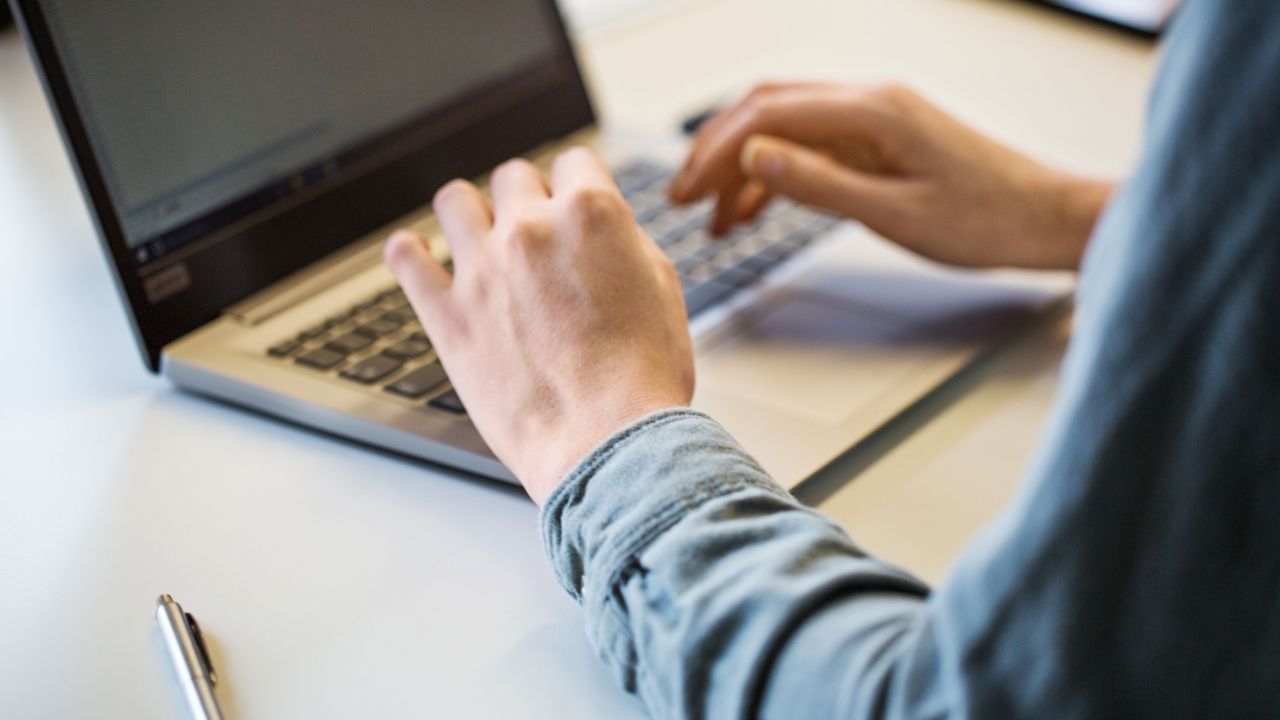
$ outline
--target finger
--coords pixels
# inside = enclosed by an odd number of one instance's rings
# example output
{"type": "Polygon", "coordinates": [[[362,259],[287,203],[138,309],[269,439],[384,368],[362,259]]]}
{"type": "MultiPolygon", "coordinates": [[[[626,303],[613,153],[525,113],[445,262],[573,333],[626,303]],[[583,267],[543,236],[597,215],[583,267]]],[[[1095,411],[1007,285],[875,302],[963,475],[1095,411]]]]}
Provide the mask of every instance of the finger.
{"type": "Polygon", "coordinates": [[[744,111],[754,102],[758,102],[763,98],[786,90],[826,88],[835,87],[829,83],[805,82],[793,82],[791,83],[764,83],[754,88],[731,106],[717,112],[700,127],[691,144],[689,153],[682,168],[673,179],[670,188],[670,194],[673,200],[680,202],[685,200],[683,191],[689,180],[689,170],[700,156],[706,152],[710,139],[718,136],[724,127],[735,116],[744,111]]]}
{"type": "Polygon", "coordinates": [[[439,309],[452,285],[452,277],[433,256],[425,239],[413,231],[402,229],[392,234],[386,242],[383,249],[384,261],[418,314],[429,327],[432,323],[426,319],[438,316],[439,309]]]}
{"type": "Polygon", "coordinates": [[[701,166],[703,160],[710,147],[714,146],[714,139],[720,136],[724,127],[743,111],[745,99],[734,106],[718,113],[705,123],[693,140],[683,166],[672,179],[668,188],[668,195],[671,200],[678,203],[689,202],[702,197],[691,192],[696,178],[694,169],[701,166]]]}
{"type": "Polygon", "coordinates": [[[747,138],[755,134],[767,134],[809,144],[820,144],[832,141],[860,140],[875,145],[891,137],[896,128],[874,99],[865,98],[860,92],[846,88],[805,88],[777,92],[734,114],[705,143],[693,159],[677,195],[680,201],[700,198],[712,189],[728,185],[741,171],[737,159],[747,138]]]}
{"type": "Polygon", "coordinates": [[[751,179],[741,193],[735,206],[733,224],[748,223],[756,219],[760,212],[767,206],[773,195],[765,185],[755,179],[751,179]]]}
{"type": "Polygon", "coordinates": [[[719,190],[710,228],[711,235],[715,237],[723,236],[734,224],[737,213],[738,204],[747,184],[747,178],[742,174],[731,179],[727,185],[719,190]]]}
{"type": "Polygon", "coordinates": [[[857,172],[821,153],[787,140],[765,136],[752,136],[744,146],[740,164],[748,175],[773,193],[787,196],[799,202],[823,208],[844,216],[856,219],[878,231],[891,233],[894,220],[904,212],[904,203],[909,201],[903,181],[857,172]]]}
{"type": "Polygon", "coordinates": [[[744,175],[743,181],[733,195],[723,193],[717,200],[710,231],[712,235],[718,237],[728,233],[735,226],[752,221],[767,204],[772,195],[768,188],[758,181],[744,175]]]}
{"type": "Polygon", "coordinates": [[[474,247],[492,229],[493,219],[489,203],[475,186],[468,181],[454,180],[445,185],[435,196],[433,203],[438,221],[450,246],[456,264],[461,265],[465,264],[474,247]]]}
{"type": "Polygon", "coordinates": [[[550,172],[550,185],[553,196],[567,193],[585,186],[594,186],[617,191],[617,187],[607,166],[595,153],[584,147],[579,146],[563,151],[553,161],[550,172]]]}
{"type": "Polygon", "coordinates": [[[502,164],[492,173],[489,184],[494,208],[495,223],[502,223],[512,218],[517,217],[532,205],[545,201],[549,197],[550,189],[541,171],[531,163],[522,159],[514,159],[502,164]]]}

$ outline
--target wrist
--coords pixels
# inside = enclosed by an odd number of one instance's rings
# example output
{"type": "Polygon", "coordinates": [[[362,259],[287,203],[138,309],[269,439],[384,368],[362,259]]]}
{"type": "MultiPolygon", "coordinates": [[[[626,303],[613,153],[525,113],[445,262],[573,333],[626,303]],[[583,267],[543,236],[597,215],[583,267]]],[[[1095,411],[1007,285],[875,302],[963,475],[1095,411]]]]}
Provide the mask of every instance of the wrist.
{"type": "Polygon", "coordinates": [[[1053,252],[1047,256],[1046,266],[1055,269],[1077,270],[1086,249],[1094,228],[1115,186],[1111,182],[1095,180],[1059,172],[1052,172],[1050,180],[1054,187],[1048,195],[1052,200],[1048,207],[1047,223],[1050,229],[1047,236],[1052,240],[1053,252]]]}
{"type": "Polygon", "coordinates": [[[517,474],[528,493],[537,505],[541,506],[556,487],[595,449],[615,434],[654,413],[671,408],[687,406],[689,399],[650,393],[638,393],[607,403],[594,403],[561,422],[554,432],[540,442],[530,444],[529,462],[517,474]]]}

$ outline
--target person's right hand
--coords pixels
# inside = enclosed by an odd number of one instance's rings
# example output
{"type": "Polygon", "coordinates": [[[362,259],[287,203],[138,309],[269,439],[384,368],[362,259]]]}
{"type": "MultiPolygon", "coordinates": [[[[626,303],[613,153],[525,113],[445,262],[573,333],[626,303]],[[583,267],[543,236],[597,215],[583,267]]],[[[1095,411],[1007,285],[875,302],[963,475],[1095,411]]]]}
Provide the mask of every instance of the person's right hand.
{"type": "Polygon", "coordinates": [[[734,106],[711,119],[695,138],[687,163],[669,188],[673,201],[690,202],[713,194],[718,200],[712,231],[719,234],[755,215],[772,195],[782,195],[859,221],[876,232],[926,257],[952,264],[977,267],[1005,266],[1062,269],[1077,269],[1093,227],[1111,191],[1111,183],[1087,180],[1048,168],[967,127],[911,91],[895,86],[860,87],[825,84],[761,85],[734,106]]]}

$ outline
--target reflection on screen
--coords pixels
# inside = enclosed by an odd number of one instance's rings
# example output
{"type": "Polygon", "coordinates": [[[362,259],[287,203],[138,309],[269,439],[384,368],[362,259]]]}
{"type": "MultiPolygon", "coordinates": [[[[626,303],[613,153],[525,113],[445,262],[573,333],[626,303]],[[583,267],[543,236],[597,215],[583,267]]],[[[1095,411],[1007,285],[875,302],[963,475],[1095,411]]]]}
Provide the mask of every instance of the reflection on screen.
{"type": "Polygon", "coordinates": [[[264,202],[339,171],[341,152],[484,84],[516,73],[533,61],[554,53],[557,31],[540,0],[256,0],[244,3],[186,0],[46,0],[51,29],[130,246],[137,247],[226,204],[283,181],[286,186],[264,202]]]}

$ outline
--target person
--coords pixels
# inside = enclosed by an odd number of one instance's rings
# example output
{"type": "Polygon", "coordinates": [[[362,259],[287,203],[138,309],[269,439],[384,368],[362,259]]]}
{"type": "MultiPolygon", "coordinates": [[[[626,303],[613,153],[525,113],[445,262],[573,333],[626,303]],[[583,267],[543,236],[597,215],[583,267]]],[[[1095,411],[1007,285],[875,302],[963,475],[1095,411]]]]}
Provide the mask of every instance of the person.
{"type": "Polygon", "coordinates": [[[508,161],[491,176],[491,203],[471,184],[456,180],[439,191],[434,205],[455,261],[452,275],[434,261],[421,237],[399,231],[386,243],[385,259],[409,297],[479,431],[540,506],[545,547],[560,583],[583,606],[589,639],[621,684],[659,718],[1275,718],[1280,712],[1280,306],[1280,3],[1191,0],[1172,24],[1152,101],[1143,156],[1131,179],[1119,186],[1051,170],[982,136],[902,88],[795,84],[764,86],[702,128],[670,192],[678,201],[717,197],[716,230],[724,231],[779,194],[847,216],[927,257],[964,266],[1082,267],[1075,330],[1049,429],[1017,500],[965,553],[937,589],[863,553],[841,529],[779,488],[712,418],[687,408],[695,379],[680,289],[671,264],[636,225],[604,166],[586,149],[565,151],[545,177],[526,161],[508,161]]]}

